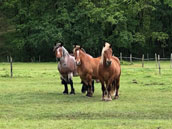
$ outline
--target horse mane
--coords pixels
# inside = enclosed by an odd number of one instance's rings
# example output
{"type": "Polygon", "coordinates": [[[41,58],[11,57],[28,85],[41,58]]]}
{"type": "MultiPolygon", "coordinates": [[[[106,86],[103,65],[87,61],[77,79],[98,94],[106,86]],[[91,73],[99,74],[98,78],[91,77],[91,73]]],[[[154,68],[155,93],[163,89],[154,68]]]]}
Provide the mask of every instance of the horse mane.
{"type": "Polygon", "coordinates": [[[54,47],[53,51],[54,51],[60,47],[64,46],[63,45],[63,43],[56,43],[56,45],[54,47]]]}
{"type": "Polygon", "coordinates": [[[86,52],[83,48],[78,45],[76,45],[73,51],[75,51],[73,53],[78,50],[80,50],[78,49],[82,50],[85,54],[86,52]]]}
{"type": "Polygon", "coordinates": [[[103,59],[104,51],[108,50],[109,49],[111,45],[107,42],[105,42],[105,44],[102,50],[101,55],[101,62],[103,65],[103,59]]]}
{"type": "Polygon", "coordinates": [[[63,54],[63,58],[65,56],[69,56],[70,55],[68,51],[62,46],[63,54]]]}

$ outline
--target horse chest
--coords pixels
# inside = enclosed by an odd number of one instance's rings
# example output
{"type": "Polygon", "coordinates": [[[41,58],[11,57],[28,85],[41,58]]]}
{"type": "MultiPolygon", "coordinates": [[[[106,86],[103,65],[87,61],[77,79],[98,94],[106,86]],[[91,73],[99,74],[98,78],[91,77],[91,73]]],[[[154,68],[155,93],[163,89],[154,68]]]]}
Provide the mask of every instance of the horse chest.
{"type": "Polygon", "coordinates": [[[112,75],[112,71],[109,69],[102,66],[100,66],[99,69],[99,76],[101,76],[104,80],[108,80],[111,76],[112,75]]]}
{"type": "Polygon", "coordinates": [[[90,70],[87,69],[83,67],[77,67],[77,71],[80,77],[82,78],[86,78],[88,74],[89,75],[90,74],[90,70]]]}
{"type": "Polygon", "coordinates": [[[72,72],[72,68],[70,66],[69,68],[67,64],[59,64],[58,67],[59,72],[62,74],[69,74],[67,73],[72,72]]]}

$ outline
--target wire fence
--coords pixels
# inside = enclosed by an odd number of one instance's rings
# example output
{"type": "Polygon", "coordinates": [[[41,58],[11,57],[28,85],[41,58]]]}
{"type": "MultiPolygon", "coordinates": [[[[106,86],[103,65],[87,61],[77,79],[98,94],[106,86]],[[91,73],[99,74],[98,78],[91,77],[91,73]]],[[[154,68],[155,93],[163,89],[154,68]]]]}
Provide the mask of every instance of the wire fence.
{"type": "MultiPolygon", "coordinates": [[[[145,68],[145,62],[154,61],[155,61],[155,66],[154,68],[159,69],[159,74],[161,74],[161,68],[162,70],[161,64],[160,61],[169,61],[170,66],[169,67],[171,70],[172,68],[172,55],[171,53],[170,58],[160,58],[160,55],[157,55],[155,52],[155,57],[153,58],[149,58],[147,54],[147,58],[144,57],[144,53],[142,56],[142,58],[134,57],[133,57],[131,53],[129,57],[124,56],[123,58],[122,53],[120,53],[120,57],[117,57],[120,59],[120,63],[123,64],[124,64],[124,61],[126,61],[130,63],[131,64],[132,64],[136,61],[141,62],[141,67],[144,68],[145,68]]],[[[7,62],[11,63],[10,64],[10,75],[12,79],[13,76],[13,60],[11,56],[7,56],[7,62]]],[[[41,62],[41,59],[39,55],[39,61],[37,62],[41,62]]],[[[34,62],[34,60],[31,60],[31,62],[34,62]]],[[[163,68],[163,69],[167,69],[168,68],[163,68]]],[[[150,67],[152,68],[154,67],[150,67]]]]}

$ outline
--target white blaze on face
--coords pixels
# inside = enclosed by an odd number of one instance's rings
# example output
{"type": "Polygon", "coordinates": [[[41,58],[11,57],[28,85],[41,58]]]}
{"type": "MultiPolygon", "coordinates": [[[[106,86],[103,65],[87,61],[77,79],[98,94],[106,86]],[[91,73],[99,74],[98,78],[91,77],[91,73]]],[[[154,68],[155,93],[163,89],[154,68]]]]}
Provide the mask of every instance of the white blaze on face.
{"type": "Polygon", "coordinates": [[[58,48],[57,51],[58,56],[60,53],[58,48]]]}
{"type": "Polygon", "coordinates": [[[77,58],[76,61],[77,65],[80,65],[81,61],[80,63],[79,52],[79,50],[75,51],[77,52],[77,56],[76,54],[77,58]]]}
{"type": "Polygon", "coordinates": [[[77,57],[79,57],[79,50],[77,50],[77,57]]]}

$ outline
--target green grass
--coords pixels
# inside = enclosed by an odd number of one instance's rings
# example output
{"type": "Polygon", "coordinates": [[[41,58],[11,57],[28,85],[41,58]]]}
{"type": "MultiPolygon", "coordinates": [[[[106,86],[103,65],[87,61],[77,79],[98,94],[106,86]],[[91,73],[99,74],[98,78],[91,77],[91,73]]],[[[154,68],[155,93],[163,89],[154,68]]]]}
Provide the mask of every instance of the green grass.
{"type": "Polygon", "coordinates": [[[172,123],[172,70],[169,62],[161,62],[162,72],[161,76],[154,62],[145,62],[145,67],[141,69],[141,62],[136,62],[130,66],[127,62],[122,67],[121,83],[119,93],[120,91],[120,99],[109,102],[101,101],[101,87],[99,83],[96,83],[94,96],[90,99],[81,93],[81,86],[79,77],[74,77],[74,84],[76,95],[64,95],[62,94],[64,87],[61,85],[56,63],[13,63],[14,78],[10,78],[10,65],[7,63],[0,63],[0,129],[117,129],[172,129],[172,123]]]}

